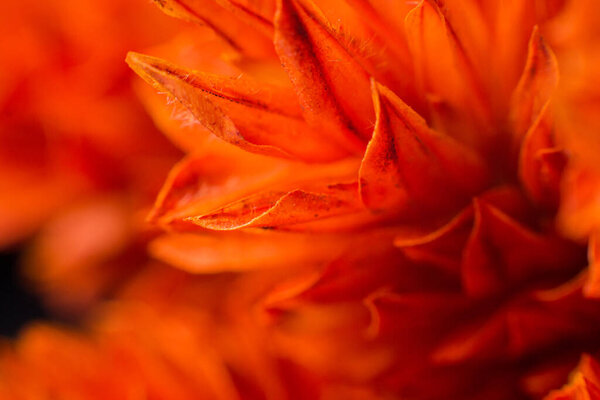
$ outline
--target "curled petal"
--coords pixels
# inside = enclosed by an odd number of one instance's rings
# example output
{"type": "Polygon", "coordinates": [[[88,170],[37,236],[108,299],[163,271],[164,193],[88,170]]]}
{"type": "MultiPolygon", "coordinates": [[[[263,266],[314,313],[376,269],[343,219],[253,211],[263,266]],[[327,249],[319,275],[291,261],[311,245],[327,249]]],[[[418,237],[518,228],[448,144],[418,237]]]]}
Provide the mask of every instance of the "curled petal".
{"type": "Polygon", "coordinates": [[[267,191],[244,199],[206,215],[188,218],[188,220],[204,228],[216,230],[232,230],[251,227],[271,228],[297,224],[343,215],[360,212],[362,207],[358,198],[357,186],[354,182],[349,184],[331,184],[314,191],[294,190],[289,192],[267,191]]]}
{"type": "Polygon", "coordinates": [[[461,251],[468,236],[473,219],[473,208],[469,207],[459,213],[444,225],[430,232],[418,236],[408,237],[399,236],[395,238],[394,245],[401,248],[406,257],[416,262],[431,264],[436,266],[442,270],[455,274],[459,272],[460,268],[461,251]]]}
{"type": "MultiPolygon", "coordinates": [[[[159,46],[152,47],[151,52],[176,64],[186,65],[191,68],[220,75],[233,77],[238,76],[243,72],[235,65],[244,59],[241,54],[222,41],[214,40],[214,34],[208,29],[199,29],[192,27],[186,32],[159,46]]],[[[167,98],[167,104],[173,106],[165,107],[165,96],[157,96],[156,90],[144,81],[136,81],[134,88],[136,94],[148,112],[154,123],[171,142],[186,152],[192,152],[205,146],[207,141],[212,140],[212,135],[208,129],[201,125],[189,111],[173,98],[167,98]]]]}
{"type": "Polygon", "coordinates": [[[421,246],[435,243],[444,239],[458,231],[471,222],[473,217],[473,212],[472,207],[469,207],[459,213],[446,223],[440,227],[430,232],[428,232],[422,235],[405,237],[403,236],[396,237],[393,244],[398,247],[405,248],[416,246],[421,246]]]}
{"type": "MultiPolygon", "coordinates": [[[[211,214],[230,205],[243,201],[254,194],[257,203],[253,205],[255,212],[260,198],[264,202],[269,195],[274,202],[286,193],[311,187],[325,186],[334,181],[345,181],[355,176],[357,168],[356,162],[352,160],[330,164],[320,164],[316,166],[291,163],[268,157],[261,156],[245,152],[235,147],[219,142],[213,142],[211,146],[207,146],[206,153],[194,154],[187,157],[174,167],[159,194],[149,218],[165,225],[182,222],[187,219],[211,214]]],[[[183,223],[191,227],[197,226],[189,223],[183,223]]]]}
{"type": "MultiPolygon", "coordinates": [[[[369,335],[374,336],[401,335],[415,340],[428,342],[442,336],[449,321],[456,318],[456,313],[465,309],[466,303],[464,298],[455,294],[433,293],[416,293],[396,294],[383,291],[378,291],[366,298],[365,303],[371,314],[371,322],[369,328],[369,335]]],[[[411,339],[402,343],[413,343],[411,339]]],[[[419,348],[413,350],[419,352],[419,348]]]]}
{"type": "Polygon", "coordinates": [[[300,110],[293,92],[287,89],[258,83],[248,78],[231,78],[191,71],[171,65],[159,59],[130,52],[127,58],[129,65],[142,77],[158,88],[167,91],[186,107],[203,126],[222,139],[252,152],[283,157],[295,156],[310,161],[323,161],[339,158],[346,153],[316,132],[310,129],[302,119],[300,110]]]}
{"type": "Polygon", "coordinates": [[[426,267],[420,268],[408,263],[398,250],[391,247],[391,238],[396,234],[395,230],[384,230],[366,234],[347,234],[347,248],[342,255],[326,265],[316,281],[314,282],[300,294],[305,299],[321,302],[360,301],[375,291],[383,287],[393,287],[397,290],[424,290],[440,283],[441,279],[422,273],[426,267]]]}
{"type": "Polygon", "coordinates": [[[530,198],[536,203],[550,210],[555,210],[558,206],[561,177],[566,163],[566,156],[564,152],[554,146],[551,123],[546,106],[528,131],[522,143],[519,158],[519,177],[530,198]]]}
{"type": "Polygon", "coordinates": [[[289,165],[278,163],[276,159],[250,154],[233,147],[225,148],[226,144],[221,144],[218,156],[207,154],[196,154],[186,157],[173,168],[159,194],[149,217],[150,220],[157,220],[165,224],[187,217],[207,213],[224,205],[280,181],[289,175],[289,165]]]}
{"type": "Polygon", "coordinates": [[[511,308],[500,310],[489,319],[461,328],[434,351],[433,357],[436,362],[442,364],[452,364],[468,361],[480,361],[500,358],[509,359],[518,357],[556,343],[566,337],[576,337],[586,332],[586,328],[567,316],[535,305],[517,305],[511,308]]]}
{"type": "Polygon", "coordinates": [[[477,155],[451,138],[440,134],[430,129],[422,118],[390,91],[381,85],[373,81],[372,90],[377,118],[374,132],[363,159],[359,175],[361,198],[368,207],[374,209],[405,209],[416,207],[430,209],[440,209],[440,198],[444,199],[444,207],[454,207],[465,202],[468,196],[482,190],[488,182],[488,171],[482,159],[477,155]]]}
{"type": "Polygon", "coordinates": [[[462,267],[463,283],[465,291],[472,296],[487,296],[505,289],[510,285],[521,283],[543,272],[545,279],[551,279],[556,276],[566,278],[573,274],[581,264],[581,253],[578,246],[552,235],[543,235],[534,233],[494,207],[476,199],[474,203],[475,221],[463,254],[462,267]]]}
{"type": "Polygon", "coordinates": [[[562,302],[566,304],[581,301],[582,289],[587,278],[587,271],[584,270],[573,278],[553,287],[538,290],[534,290],[531,294],[531,297],[537,301],[551,303],[556,307],[562,302]]]}
{"type": "MultiPolygon", "coordinates": [[[[406,257],[413,261],[435,266],[441,271],[445,271],[454,276],[460,273],[460,267],[463,256],[463,251],[473,227],[474,219],[474,207],[469,205],[449,220],[445,220],[441,225],[438,221],[431,227],[422,227],[403,232],[395,236],[394,245],[400,248],[406,257]]],[[[494,188],[480,195],[480,199],[502,211],[513,218],[522,219],[532,212],[528,206],[527,202],[516,188],[507,186],[494,188]]]]}
{"type": "Polygon", "coordinates": [[[474,358],[478,360],[484,360],[497,355],[506,347],[505,319],[501,317],[495,317],[481,326],[475,326],[461,327],[462,330],[445,341],[433,352],[432,357],[435,363],[442,364],[450,364],[457,363],[474,358]]]}

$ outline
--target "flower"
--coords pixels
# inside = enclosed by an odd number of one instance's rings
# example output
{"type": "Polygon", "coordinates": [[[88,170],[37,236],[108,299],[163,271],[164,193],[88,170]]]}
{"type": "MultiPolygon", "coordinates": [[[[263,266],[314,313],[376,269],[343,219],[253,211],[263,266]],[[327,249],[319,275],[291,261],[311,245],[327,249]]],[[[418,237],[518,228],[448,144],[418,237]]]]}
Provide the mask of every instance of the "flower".
{"type": "Polygon", "coordinates": [[[0,362],[5,393],[37,396],[67,393],[71,396],[172,398],[365,399],[468,399],[575,398],[596,396],[597,366],[587,355],[563,390],[582,353],[597,353],[600,313],[598,298],[598,187],[595,90],[588,83],[594,78],[598,15],[591,0],[527,2],[428,0],[391,5],[368,1],[291,0],[263,1],[155,0],[166,13],[202,27],[183,27],[181,36],[150,50],[156,57],[130,52],[126,62],[146,81],[173,101],[180,116],[173,121],[148,89],[137,90],[156,123],[186,155],[170,172],[148,219],[165,232],[150,242],[149,253],[163,264],[148,263],[86,324],[83,336],[42,326],[31,328],[0,362]],[[26,389],[13,386],[30,373],[40,385],[26,389]],[[58,375],[46,375],[48,358],[62,360],[58,375]]]}

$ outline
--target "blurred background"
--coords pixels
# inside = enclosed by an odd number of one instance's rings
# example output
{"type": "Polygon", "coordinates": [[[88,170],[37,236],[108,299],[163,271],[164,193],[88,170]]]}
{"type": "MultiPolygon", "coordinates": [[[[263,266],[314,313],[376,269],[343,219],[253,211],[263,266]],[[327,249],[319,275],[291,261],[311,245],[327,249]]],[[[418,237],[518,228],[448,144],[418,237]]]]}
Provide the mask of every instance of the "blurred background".
{"type": "Polygon", "coordinates": [[[144,215],[156,194],[170,167],[180,155],[155,127],[138,100],[133,85],[133,74],[124,62],[127,51],[145,49],[163,42],[176,33],[175,21],[166,17],[147,0],[52,0],[43,2],[25,0],[0,2],[0,336],[14,336],[29,320],[46,319],[73,320],[108,293],[144,259],[144,240],[153,235],[145,232],[144,215]]]}
{"type": "Polygon", "coordinates": [[[37,319],[48,318],[48,314],[45,311],[40,300],[36,295],[26,288],[21,278],[18,267],[19,253],[19,249],[16,248],[12,249],[4,249],[0,256],[0,335],[14,337],[18,332],[28,321],[37,319]]]}

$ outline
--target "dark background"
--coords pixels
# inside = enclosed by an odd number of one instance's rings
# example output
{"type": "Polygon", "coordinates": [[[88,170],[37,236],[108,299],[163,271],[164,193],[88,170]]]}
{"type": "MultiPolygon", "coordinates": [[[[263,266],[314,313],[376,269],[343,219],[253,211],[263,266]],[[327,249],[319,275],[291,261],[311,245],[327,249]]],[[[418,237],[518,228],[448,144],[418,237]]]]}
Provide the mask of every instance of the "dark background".
{"type": "Polygon", "coordinates": [[[19,257],[19,249],[13,249],[6,251],[0,251],[0,336],[4,336],[15,337],[19,330],[30,321],[41,319],[45,319],[48,317],[39,300],[36,296],[28,291],[22,278],[19,273],[18,263],[19,257]]]}

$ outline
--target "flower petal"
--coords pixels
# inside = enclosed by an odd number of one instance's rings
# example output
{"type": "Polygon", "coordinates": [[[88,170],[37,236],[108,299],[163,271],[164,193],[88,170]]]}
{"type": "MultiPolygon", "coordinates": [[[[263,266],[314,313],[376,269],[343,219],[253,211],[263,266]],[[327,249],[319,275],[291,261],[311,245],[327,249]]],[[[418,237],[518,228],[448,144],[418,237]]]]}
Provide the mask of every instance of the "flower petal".
{"type": "Polygon", "coordinates": [[[176,267],[192,273],[217,273],[231,271],[244,271],[269,268],[290,268],[301,265],[305,268],[307,264],[332,260],[347,245],[347,241],[334,235],[321,235],[317,236],[294,233],[281,233],[273,231],[257,231],[221,234],[215,233],[202,234],[192,233],[177,233],[164,235],[156,239],[150,244],[149,251],[155,257],[176,267]]]}
{"type": "Polygon", "coordinates": [[[297,189],[289,192],[271,191],[264,192],[244,199],[206,215],[186,219],[204,228],[216,230],[233,230],[242,228],[255,227],[272,228],[304,223],[337,216],[356,213],[362,209],[358,196],[357,183],[343,184],[339,183],[326,185],[311,191],[297,189]]]}
{"type": "Polygon", "coordinates": [[[127,60],[131,67],[142,77],[161,90],[165,90],[179,100],[194,116],[200,123],[218,137],[252,152],[283,157],[294,156],[311,161],[322,161],[340,158],[346,153],[307,126],[302,119],[300,109],[291,90],[256,82],[248,78],[240,77],[236,79],[186,70],[172,65],[159,59],[134,53],[129,53],[127,60]]]}
{"type": "MultiPolygon", "coordinates": [[[[535,17],[536,1],[516,2],[507,2],[503,0],[492,0],[483,5],[484,11],[488,18],[488,23],[492,28],[492,49],[488,50],[489,57],[487,65],[492,77],[493,94],[499,99],[506,103],[522,75],[524,62],[527,54],[527,48],[531,33],[536,21],[535,17]]],[[[510,104],[503,104],[502,110],[504,114],[510,104]]]]}
{"type": "Polygon", "coordinates": [[[528,195],[534,202],[551,211],[555,211],[558,207],[562,174],[567,160],[564,151],[555,147],[550,119],[548,111],[544,109],[524,137],[519,154],[519,178],[528,195]]]}
{"type": "Polygon", "coordinates": [[[231,146],[227,149],[225,144],[213,143],[213,146],[207,146],[207,149],[215,149],[215,144],[221,147],[215,156],[208,153],[192,154],[184,159],[172,169],[157,198],[149,219],[158,220],[163,224],[168,224],[176,220],[191,216],[205,214],[226,204],[248,195],[257,190],[263,190],[269,186],[284,179],[289,175],[289,164],[279,164],[278,160],[248,153],[231,146]]]}
{"type": "MultiPolygon", "coordinates": [[[[416,343],[428,343],[433,342],[444,334],[450,321],[455,319],[456,313],[464,310],[467,302],[463,297],[455,294],[437,293],[414,293],[396,294],[383,291],[374,293],[364,301],[371,314],[371,322],[369,328],[369,333],[371,337],[393,335],[400,346],[404,347],[408,344],[413,347],[416,343]],[[405,341],[397,340],[401,337],[411,339],[405,341]]],[[[421,360],[423,357],[422,348],[414,348],[407,351],[417,351],[421,360]]]]}
{"type": "Polygon", "coordinates": [[[398,236],[394,241],[394,245],[402,249],[405,256],[414,262],[423,263],[427,265],[433,265],[444,271],[454,274],[458,274],[460,270],[460,263],[461,253],[472,225],[473,217],[473,207],[467,207],[445,224],[438,228],[432,231],[418,236],[410,237],[406,237],[398,236]]]}
{"type": "MultiPolygon", "coordinates": [[[[310,165],[294,163],[244,152],[240,149],[221,142],[213,142],[200,153],[190,155],[173,168],[157,199],[149,218],[164,224],[181,223],[186,219],[208,215],[222,208],[248,198],[255,194],[257,203],[251,207],[257,208],[260,197],[271,196],[274,201],[285,194],[300,189],[310,190],[316,187],[325,187],[329,184],[344,181],[350,181],[355,177],[357,169],[357,161],[351,160],[329,164],[310,165]]],[[[191,228],[194,224],[182,223],[191,228]]]]}
{"type": "Polygon", "coordinates": [[[512,359],[554,344],[567,337],[576,337],[586,332],[585,325],[578,324],[570,317],[535,304],[516,305],[498,310],[491,318],[486,317],[484,321],[462,327],[434,351],[433,357],[436,362],[442,364],[453,364],[468,361],[480,361],[500,358],[505,359],[512,359]]]}
{"type": "Polygon", "coordinates": [[[319,7],[328,21],[332,21],[334,34],[347,50],[365,69],[367,73],[399,95],[406,102],[420,111],[424,108],[423,99],[417,92],[413,83],[414,77],[413,64],[411,59],[404,32],[402,28],[405,15],[414,6],[404,2],[397,2],[391,9],[385,1],[361,0],[318,0],[319,7]]]}
{"type": "Polygon", "coordinates": [[[381,85],[373,82],[372,89],[377,118],[374,133],[364,157],[359,174],[361,198],[368,207],[374,209],[397,209],[401,212],[414,207],[439,211],[440,207],[451,208],[465,202],[469,195],[476,193],[486,186],[488,179],[487,168],[479,156],[449,137],[443,136],[430,129],[422,118],[390,91],[381,85]],[[443,206],[438,199],[444,198],[443,206]]]}
{"type": "Polygon", "coordinates": [[[269,37],[264,30],[269,31],[268,22],[248,9],[244,12],[240,10],[243,18],[232,18],[231,8],[241,9],[233,6],[233,2],[224,2],[232,7],[228,10],[221,6],[219,2],[212,0],[153,0],[157,6],[167,14],[174,17],[208,26],[231,46],[252,56],[265,57],[272,56],[273,52],[269,37]]]}
{"type": "Polygon", "coordinates": [[[481,82],[481,78],[475,69],[455,31],[449,24],[442,10],[434,0],[423,0],[405,18],[405,28],[416,74],[416,84],[420,92],[426,94],[435,118],[438,119],[437,124],[451,135],[470,145],[480,148],[485,144],[484,140],[489,139],[490,123],[490,105],[481,82]],[[456,120],[467,120],[471,123],[457,125],[456,120]],[[456,115],[449,119],[446,115],[456,115]]]}
{"type": "Polygon", "coordinates": [[[548,104],[557,85],[559,77],[557,61],[552,51],[539,33],[539,28],[536,26],[533,31],[529,44],[527,60],[525,68],[517,87],[513,95],[513,103],[511,109],[511,113],[516,141],[519,142],[526,133],[539,117],[548,104]]]}
{"type": "Polygon", "coordinates": [[[373,112],[369,91],[369,78],[366,72],[346,50],[337,39],[331,29],[323,25],[317,15],[318,11],[312,6],[299,5],[296,0],[279,0],[275,21],[275,48],[295,88],[307,121],[312,127],[317,127],[335,139],[343,148],[357,153],[363,151],[365,142],[371,136],[373,112]]]}
{"type": "Polygon", "coordinates": [[[478,199],[474,199],[475,220],[472,231],[464,251],[462,263],[463,283],[465,291],[472,296],[487,296],[505,289],[511,285],[522,283],[536,275],[543,274],[540,283],[557,276],[567,278],[581,267],[581,252],[578,246],[552,235],[545,235],[534,233],[494,207],[478,199]]]}

